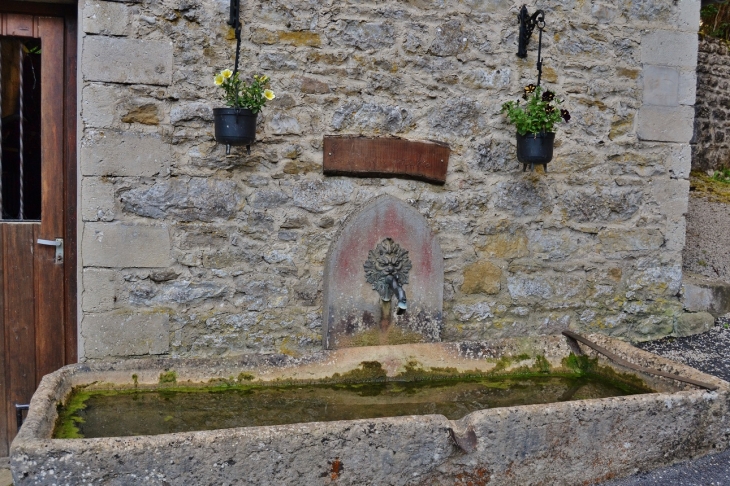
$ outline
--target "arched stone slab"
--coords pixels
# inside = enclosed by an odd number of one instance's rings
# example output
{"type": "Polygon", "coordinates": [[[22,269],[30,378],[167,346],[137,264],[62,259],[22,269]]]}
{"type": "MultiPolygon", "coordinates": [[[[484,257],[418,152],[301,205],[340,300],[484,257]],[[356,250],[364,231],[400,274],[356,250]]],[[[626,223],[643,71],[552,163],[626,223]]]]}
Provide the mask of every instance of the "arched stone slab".
{"type": "Polygon", "coordinates": [[[413,208],[393,196],[385,195],[376,198],[359,211],[348,217],[329,249],[324,274],[324,348],[329,349],[356,346],[440,341],[442,324],[443,284],[443,256],[437,239],[430,229],[426,220],[413,208]],[[383,306],[379,294],[366,279],[364,265],[368,258],[368,253],[386,238],[390,238],[407,251],[412,265],[405,288],[409,308],[404,314],[395,316],[387,330],[382,329],[383,306]]]}

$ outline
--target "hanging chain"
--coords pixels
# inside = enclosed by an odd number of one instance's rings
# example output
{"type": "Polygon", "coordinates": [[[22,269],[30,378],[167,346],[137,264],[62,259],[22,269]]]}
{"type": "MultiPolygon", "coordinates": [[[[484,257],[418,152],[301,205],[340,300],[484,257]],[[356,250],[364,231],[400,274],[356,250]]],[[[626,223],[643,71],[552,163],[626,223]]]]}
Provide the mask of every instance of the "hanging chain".
{"type": "Polygon", "coordinates": [[[544,15],[537,19],[536,25],[539,31],[538,53],[537,60],[537,65],[538,75],[537,84],[538,88],[541,84],[542,68],[542,59],[541,52],[543,31],[545,26],[544,15]]]}
{"type": "Polygon", "coordinates": [[[19,188],[20,202],[19,219],[24,221],[24,122],[24,46],[22,42],[20,44],[20,55],[19,72],[20,76],[19,109],[19,188]]]}
{"type": "Polygon", "coordinates": [[[241,37],[241,27],[240,22],[238,22],[235,30],[235,34],[237,42],[236,47],[236,52],[234,68],[234,76],[238,71],[239,59],[240,55],[241,37]]]}

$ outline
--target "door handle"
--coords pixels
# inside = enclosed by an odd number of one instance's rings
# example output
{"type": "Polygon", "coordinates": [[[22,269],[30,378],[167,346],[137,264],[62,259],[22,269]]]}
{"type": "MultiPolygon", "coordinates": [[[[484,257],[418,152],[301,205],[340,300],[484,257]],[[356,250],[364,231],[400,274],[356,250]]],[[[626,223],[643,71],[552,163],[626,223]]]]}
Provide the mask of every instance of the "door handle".
{"type": "Polygon", "coordinates": [[[56,246],[55,255],[55,264],[62,264],[64,260],[64,244],[62,238],[57,238],[54,240],[37,239],[37,243],[41,245],[52,246],[56,246]]]}
{"type": "Polygon", "coordinates": [[[17,431],[19,432],[22,425],[24,421],[23,415],[23,411],[28,411],[30,405],[28,404],[15,404],[16,413],[17,431]]]}

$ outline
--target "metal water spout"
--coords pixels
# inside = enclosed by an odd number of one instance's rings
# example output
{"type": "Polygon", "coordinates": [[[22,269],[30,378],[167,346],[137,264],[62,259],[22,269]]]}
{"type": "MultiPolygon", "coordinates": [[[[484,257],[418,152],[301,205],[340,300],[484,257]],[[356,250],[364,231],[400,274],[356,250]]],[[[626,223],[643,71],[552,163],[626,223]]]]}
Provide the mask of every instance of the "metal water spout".
{"type": "Polygon", "coordinates": [[[370,251],[367,260],[364,265],[366,279],[379,294],[382,302],[390,302],[393,295],[397,298],[396,314],[403,314],[407,309],[407,302],[406,293],[403,287],[408,283],[408,274],[412,267],[408,252],[390,238],[386,238],[377,245],[375,249],[370,251]]]}
{"type": "Polygon", "coordinates": [[[389,280],[391,289],[393,293],[397,299],[397,304],[396,313],[399,315],[403,314],[407,309],[407,300],[405,291],[402,285],[400,284],[397,276],[390,276],[385,279],[389,280]]]}

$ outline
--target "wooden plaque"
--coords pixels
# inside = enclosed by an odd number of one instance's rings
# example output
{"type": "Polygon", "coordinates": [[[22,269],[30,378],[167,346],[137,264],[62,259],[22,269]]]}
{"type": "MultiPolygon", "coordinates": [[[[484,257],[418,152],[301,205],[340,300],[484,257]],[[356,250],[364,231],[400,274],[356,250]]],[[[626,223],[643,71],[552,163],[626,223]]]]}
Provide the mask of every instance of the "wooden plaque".
{"type": "Polygon", "coordinates": [[[324,136],[323,170],[326,175],[344,175],[368,177],[402,177],[413,178],[441,184],[445,183],[450,151],[448,144],[434,142],[412,141],[396,138],[372,138],[352,136],[324,136]]]}

